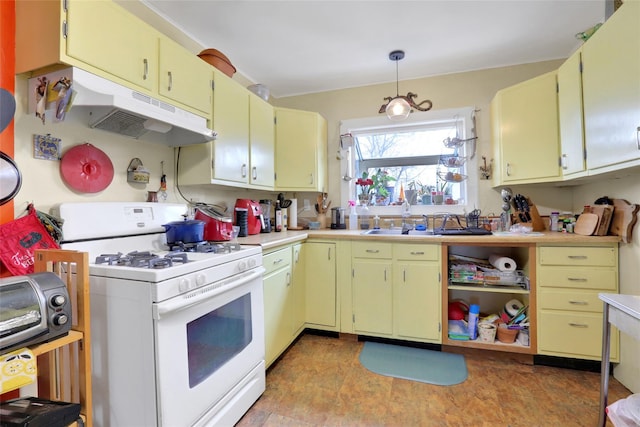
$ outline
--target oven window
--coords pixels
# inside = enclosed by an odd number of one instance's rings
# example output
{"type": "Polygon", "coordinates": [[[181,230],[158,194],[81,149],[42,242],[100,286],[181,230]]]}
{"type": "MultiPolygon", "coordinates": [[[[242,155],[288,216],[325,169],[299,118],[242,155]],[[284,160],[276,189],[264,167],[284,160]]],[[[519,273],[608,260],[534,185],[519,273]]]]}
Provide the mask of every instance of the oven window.
{"type": "Polygon", "coordinates": [[[187,336],[189,375],[189,385],[192,389],[206,379],[251,343],[252,337],[251,296],[247,294],[187,324],[187,336]]]}
{"type": "Polygon", "coordinates": [[[41,322],[40,304],[37,294],[28,282],[22,282],[20,283],[10,284],[2,287],[0,294],[1,303],[0,306],[0,337],[8,336],[37,325],[41,322]]]}

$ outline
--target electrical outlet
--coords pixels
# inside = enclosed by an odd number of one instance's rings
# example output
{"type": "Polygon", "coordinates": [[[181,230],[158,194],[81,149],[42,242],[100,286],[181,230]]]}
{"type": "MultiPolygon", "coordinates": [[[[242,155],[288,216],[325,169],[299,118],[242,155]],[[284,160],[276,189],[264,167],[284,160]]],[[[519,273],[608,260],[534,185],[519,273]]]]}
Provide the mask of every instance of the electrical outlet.
{"type": "Polygon", "coordinates": [[[307,211],[311,210],[310,201],[309,199],[304,199],[303,204],[303,210],[306,211],[307,211]]]}

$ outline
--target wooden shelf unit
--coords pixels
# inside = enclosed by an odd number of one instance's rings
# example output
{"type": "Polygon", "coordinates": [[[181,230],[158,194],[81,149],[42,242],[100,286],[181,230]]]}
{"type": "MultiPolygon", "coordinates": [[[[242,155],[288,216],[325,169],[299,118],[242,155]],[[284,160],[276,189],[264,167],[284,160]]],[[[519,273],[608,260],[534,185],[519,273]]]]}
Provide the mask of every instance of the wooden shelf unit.
{"type": "Polygon", "coordinates": [[[35,250],[34,272],[53,272],[66,284],[72,303],[72,328],[68,335],[52,341],[31,347],[38,360],[38,393],[39,397],[51,400],[80,403],[82,418],[86,427],[92,427],[91,357],[90,334],[90,299],[88,253],[68,250],[35,250]]]}

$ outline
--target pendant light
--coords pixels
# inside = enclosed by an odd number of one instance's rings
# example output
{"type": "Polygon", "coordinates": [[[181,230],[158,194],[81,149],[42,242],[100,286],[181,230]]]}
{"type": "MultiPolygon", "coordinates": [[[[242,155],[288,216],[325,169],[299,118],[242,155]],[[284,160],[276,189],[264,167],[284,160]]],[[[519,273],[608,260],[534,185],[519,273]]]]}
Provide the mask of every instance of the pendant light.
{"type": "Polygon", "coordinates": [[[410,92],[405,96],[399,96],[399,90],[398,67],[398,61],[404,58],[405,54],[403,50],[394,50],[389,55],[389,59],[396,62],[396,97],[385,97],[384,100],[388,101],[379,108],[379,113],[387,112],[386,113],[389,119],[396,121],[406,120],[413,108],[420,111],[429,111],[432,107],[432,103],[430,100],[426,100],[417,105],[413,100],[418,95],[410,92]],[[424,107],[422,107],[423,104],[428,104],[424,107]]]}

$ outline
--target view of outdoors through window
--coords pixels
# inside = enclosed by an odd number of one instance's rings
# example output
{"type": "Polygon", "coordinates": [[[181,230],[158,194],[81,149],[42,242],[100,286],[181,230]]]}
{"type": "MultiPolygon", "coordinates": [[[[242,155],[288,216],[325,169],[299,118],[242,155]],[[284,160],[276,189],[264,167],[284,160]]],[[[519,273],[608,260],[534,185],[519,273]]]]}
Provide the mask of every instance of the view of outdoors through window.
{"type": "Polygon", "coordinates": [[[401,204],[403,196],[411,205],[456,204],[464,200],[466,191],[464,165],[464,143],[459,148],[449,142],[454,138],[464,138],[456,131],[457,121],[452,121],[417,125],[411,127],[379,129],[365,132],[352,131],[355,142],[355,171],[360,184],[356,183],[355,194],[362,204],[366,199],[370,205],[383,206],[401,204]]]}

